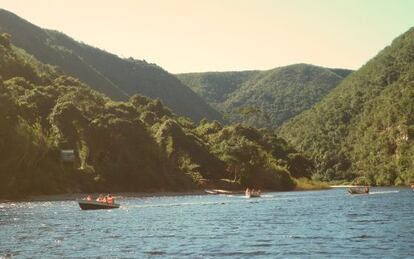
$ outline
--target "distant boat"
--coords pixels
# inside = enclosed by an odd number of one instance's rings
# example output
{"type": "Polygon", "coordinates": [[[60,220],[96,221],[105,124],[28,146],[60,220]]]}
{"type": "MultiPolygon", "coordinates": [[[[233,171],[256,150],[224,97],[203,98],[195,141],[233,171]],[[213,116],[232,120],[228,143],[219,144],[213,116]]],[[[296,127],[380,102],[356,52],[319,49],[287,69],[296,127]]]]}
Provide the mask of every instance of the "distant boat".
{"type": "Polygon", "coordinates": [[[255,191],[257,190],[254,190],[246,189],[245,194],[246,197],[249,198],[256,198],[261,197],[261,191],[259,190],[255,191]]]}
{"type": "Polygon", "coordinates": [[[204,190],[206,193],[211,194],[218,194],[220,193],[216,190],[209,190],[208,189],[204,190]]]}
{"type": "Polygon", "coordinates": [[[78,202],[81,209],[84,210],[91,210],[108,209],[112,209],[119,208],[120,206],[120,204],[103,202],[84,200],[79,200],[78,202]]]}
{"type": "Polygon", "coordinates": [[[217,189],[205,189],[204,191],[209,194],[228,194],[226,195],[235,194],[239,194],[243,192],[239,191],[233,191],[217,189]]]}
{"type": "Polygon", "coordinates": [[[256,192],[254,193],[250,193],[246,194],[246,197],[249,198],[256,198],[261,197],[261,194],[256,192]]]}
{"type": "Polygon", "coordinates": [[[354,187],[349,187],[348,189],[348,193],[351,194],[369,194],[370,188],[367,186],[358,186],[354,187]]]}

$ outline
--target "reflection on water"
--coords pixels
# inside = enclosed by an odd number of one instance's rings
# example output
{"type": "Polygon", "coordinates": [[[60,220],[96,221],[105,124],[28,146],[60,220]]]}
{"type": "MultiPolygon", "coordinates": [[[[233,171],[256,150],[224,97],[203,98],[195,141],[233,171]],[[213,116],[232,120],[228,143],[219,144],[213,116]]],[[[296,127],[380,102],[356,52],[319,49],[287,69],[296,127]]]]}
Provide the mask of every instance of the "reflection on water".
{"type": "Polygon", "coordinates": [[[414,191],[407,189],[373,188],[369,195],[348,195],[344,189],[305,192],[265,193],[261,199],[247,199],[242,196],[230,195],[129,198],[119,200],[121,208],[116,210],[100,211],[81,211],[76,202],[65,201],[59,202],[36,202],[0,203],[0,258],[9,254],[16,258],[73,257],[110,257],[114,258],[179,257],[203,258],[216,257],[244,258],[257,257],[279,258],[293,257],[300,258],[307,257],[348,258],[353,257],[394,258],[414,257],[414,214],[414,191]]]}

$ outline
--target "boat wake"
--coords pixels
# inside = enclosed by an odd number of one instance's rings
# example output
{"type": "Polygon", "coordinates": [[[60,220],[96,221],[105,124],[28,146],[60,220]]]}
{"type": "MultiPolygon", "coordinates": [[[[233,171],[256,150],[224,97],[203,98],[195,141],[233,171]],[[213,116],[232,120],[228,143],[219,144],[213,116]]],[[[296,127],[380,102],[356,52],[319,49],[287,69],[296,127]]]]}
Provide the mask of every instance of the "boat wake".
{"type": "MultiPolygon", "coordinates": [[[[244,195],[242,196],[233,196],[235,197],[239,197],[243,199],[230,199],[218,201],[204,202],[185,202],[181,203],[159,204],[143,204],[135,205],[122,204],[124,205],[120,207],[124,209],[139,208],[144,208],[165,207],[169,207],[190,206],[195,206],[222,205],[232,204],[243,203],[254,203],[259,201],[257,199],[251,200],[253,199],[247,199],[244,195]]],[[[273,198],[273,196],[268,194],[268,198],[261,198],[260,200],[270,201],[273,200],[277,200],[292,199],[290,198],[273,198]]]]}
{"type": "Polygon", "coordinates": [[[377,191],[368,193],[371,195],[378,194],[384,194],[395,193],[399,193],[399,192],[398,190],[394,190],[392,191],[377,191]]]}
{"type": "Polygon", "coordinates": [[[184,206],[203,205],[218,205],[223,204],[236,203],[233,201],[217,201],[215,202],[195,202],[181,203],[161,204],[152,204],[132,205],[125,205],[122,207],[126,209],[137,208],[143,208],[162,207],[173,207],[184,206]]]}
{"type": "MultiPolygon", "coordinates": [[[[219,200],[202,202],[188,202],[161,204],[153,204],[149,203],[139,204],[132,204],[124,203],[120,208],[127,210],[137,208],[155,208],[170,207],[193,206],[200,206],[223,205],[233,204],[248,203],[253,203],[275,201],[297,201],[303,199],[309,199],[309,197],[303,196],[294,196],[296,197],[288,196],[276,196],[268,194],[264,194],[266,195],[262,195],[260,199],[250,199],[243,195],[225,195],[228,199],[219,200]]],[[[328,197],[337,197],[335,196],[324,196],[324,200],[328,197]]],[[[319,199],[321,197],[314,197],[319,199]]]]}

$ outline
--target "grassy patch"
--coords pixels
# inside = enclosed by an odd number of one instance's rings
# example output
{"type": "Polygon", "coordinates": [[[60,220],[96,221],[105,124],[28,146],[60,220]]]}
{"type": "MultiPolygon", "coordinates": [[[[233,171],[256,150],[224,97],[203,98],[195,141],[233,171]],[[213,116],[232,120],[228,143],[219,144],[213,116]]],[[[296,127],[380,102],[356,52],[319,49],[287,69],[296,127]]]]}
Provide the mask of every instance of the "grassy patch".
{"type": "Polygon", "coordinates": [[[330,187],[330,185],[328,183],[315,180],[311,180],[306,178],[301,178],[297,179],[294,179],[296,185],[295,190],[316,190],[329,189],[330,187]]]}

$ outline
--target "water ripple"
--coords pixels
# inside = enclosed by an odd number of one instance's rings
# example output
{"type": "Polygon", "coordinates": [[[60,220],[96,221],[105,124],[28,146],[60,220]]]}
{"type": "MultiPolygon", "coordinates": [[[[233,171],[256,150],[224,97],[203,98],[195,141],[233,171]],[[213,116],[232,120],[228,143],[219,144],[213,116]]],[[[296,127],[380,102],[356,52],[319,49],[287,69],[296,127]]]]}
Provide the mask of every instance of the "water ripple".
{"type": "Polygon", "coordinates": [[[128,198],[120,200],[121,206],[120,210],[104,211],[81,211],[75,201],[51,202],[34,202],[0,203],[0,257],[10,254],[17,258],[65,258],[69,257],[82,258],[146,258],[150,257],[169,258],[249,258],[253,257],[264,258],[334,258],[341,257],[346,258],[357,257],[378,258],[413,257],[414,248],[412,244],[414,219],[413,211],[414,203],[414,192],[408,189],[395,189],[373,188],[371,195],[351,196],[347,195],[345,190],[338,189],[325,191],[274,193],[265,194],[261,199],[247,199],[241,195],[164,197],[128,198]]]}

